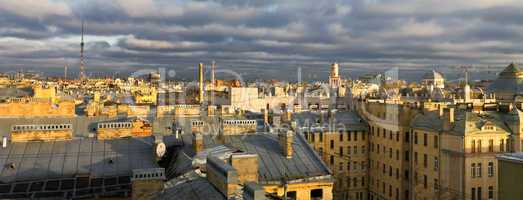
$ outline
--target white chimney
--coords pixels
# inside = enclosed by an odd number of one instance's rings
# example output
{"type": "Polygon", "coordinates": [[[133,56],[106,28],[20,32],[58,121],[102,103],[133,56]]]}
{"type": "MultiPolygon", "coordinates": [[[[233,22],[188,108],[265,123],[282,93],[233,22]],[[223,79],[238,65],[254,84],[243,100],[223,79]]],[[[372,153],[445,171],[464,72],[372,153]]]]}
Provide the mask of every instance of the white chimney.
{"type": "Polygon", "coordinates": [[[2,140],[2,148],[7,148],[7,138],[5,135],[2,140]]]}

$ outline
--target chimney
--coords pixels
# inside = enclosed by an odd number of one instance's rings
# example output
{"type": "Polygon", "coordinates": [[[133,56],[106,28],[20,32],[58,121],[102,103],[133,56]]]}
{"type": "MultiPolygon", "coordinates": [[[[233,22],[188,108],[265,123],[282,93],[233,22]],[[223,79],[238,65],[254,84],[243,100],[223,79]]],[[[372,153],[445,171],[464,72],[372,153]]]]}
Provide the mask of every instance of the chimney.
{"type": "Polygon", "coordinates": [[[245,189],[244,187],[245,192],[244,193],[245,195],[243,196],[245,200],[266,200],[265,193],[264,189],[263,189],[262,185],[259,184],[254,182],[249,182],[245,184],[245,189]]]}
{"type": "Polygon", "coordinates": [[[193,133],[192,143],[193,145],[193,150],[197,153],[201,152],[204,148],[203,139],[203,135],[200,133],[193,133]]]}
{"type": "Polygon", "coordinates": [[[448,120],[450,123],[454,123],[454,108],[449,108],[448,116],[448,120]]]}
{"type": "Polygon", "coordinates": [[[278,136],[280,146],[281,146],[283,153],[284,156],[288,158],[292,158],[293,148],[292,144],[293,142],[293,137],[294,135],[292,131],[290,130],[281,130],[278,136]]]}
{"type": "Polygon", "coordinates": [[[238,153],[233,153],[230,157],[229,162],[232,167],[237,171],[238,178],[239,180],[239,184],[242,184],[248,182],[258,182],[258,155],[256,154],[238,153]]]}
{"type": "Polygon", "coordinates": [[[218,158],[214,156],[208,156],[206,162],[207,178],[210,183],[228,199],[232,198],[237,191],[239,183],[239,179],[237,170],[230,165],[226,163],[218,158]]]}
{"type": "Polygon", "coordinates": [[[2,141],[2,148],[7,148],[7,137],[5,136],[3,136],[2,141]]]}

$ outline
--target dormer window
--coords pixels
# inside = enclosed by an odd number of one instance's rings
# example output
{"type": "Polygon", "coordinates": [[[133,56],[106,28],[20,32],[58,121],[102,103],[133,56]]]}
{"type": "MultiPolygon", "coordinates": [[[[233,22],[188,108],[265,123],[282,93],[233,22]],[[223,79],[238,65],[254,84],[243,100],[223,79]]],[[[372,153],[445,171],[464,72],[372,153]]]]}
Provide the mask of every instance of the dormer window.
{"type": "Polygon", "coordinates": [[[494,131],[496,130],[494,126],[492,125],[485,125],[484,127],[483,125],[483,130],[494,131]]]}

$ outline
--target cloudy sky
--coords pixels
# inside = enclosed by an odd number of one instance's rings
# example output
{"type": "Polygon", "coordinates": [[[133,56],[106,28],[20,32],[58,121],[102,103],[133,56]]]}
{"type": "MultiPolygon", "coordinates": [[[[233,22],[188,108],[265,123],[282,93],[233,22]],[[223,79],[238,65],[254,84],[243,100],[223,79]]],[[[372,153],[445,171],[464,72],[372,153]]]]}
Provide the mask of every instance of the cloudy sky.
{"type": "Polygon", "coordinates": [[[45,0],[0,0],[0,70],[5,71],[27,70],[31,69],[53,73],[61,72],[66,62],[73,74],[79,64],[79,46],[82,18],[86,24],[86,62],[88,74],[94,75],[113,72],[124,73],[143,68],[164,68],[176,70],[177,78],[193,78],[193,67],[199,62],[209,63],[215,59],[221,69],[230,69],[251,77],[280,78],[295,76],[298,67],[310,78],[326,78],[329,63],[336,61],[340,63],[343,75],[380,71],[393,67],[408,70],[424,71],[428,69],[455,70],[454,66],[471,65],[480,70],[498,71],[512,61],[519,62],[523,57],[523,3],[519,0],[481,0],[467,1],[445,0],[430,1],[410,0],[328,0],[324,1],[308,0],[227,0],[205,1],[171,0],[79,0],[75,1],[45,0]]]}

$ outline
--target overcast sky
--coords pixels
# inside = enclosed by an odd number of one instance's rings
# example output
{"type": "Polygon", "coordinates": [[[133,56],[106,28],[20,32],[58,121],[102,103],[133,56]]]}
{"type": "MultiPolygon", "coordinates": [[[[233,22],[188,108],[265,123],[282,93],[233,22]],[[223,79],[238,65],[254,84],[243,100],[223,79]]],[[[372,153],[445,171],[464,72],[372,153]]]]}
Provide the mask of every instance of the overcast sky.
{"type": "Polygon", "coordinates": [[[195,65],[199,62],[209,63],[215,59],[221,69],[230,69],[256,77],[271,78],[282,78],[290,75],[295,76],[297,67],[301,67],[308,77],[325,77],[331,62],[336,61],[340,63],[342,74],[370,71],[379,71],[392,67],[407,69],[425,70],[434,68],[444,71],[447,66],[472,65],[484,70],[491,65],[494,71],[498,71],[512,61],[519,62],[523,57],[523,3],[519,0],[442,0],[432,1],[410,0],[346,0],[340,1],[294,0],[226,0],[208,1],[164,0],[96,0],[70,1],[48,0],[0,0],[0,70],[5,71],[23,69],[35,69],[43,71],[61,71],[67,62],[71,72],[78,68],[81,19],[86,23],[86,67],[88,74],[116,71],[123,72],[139,69],[164,67],[176,70],[178,76],[191,76],[195,65]]]}

